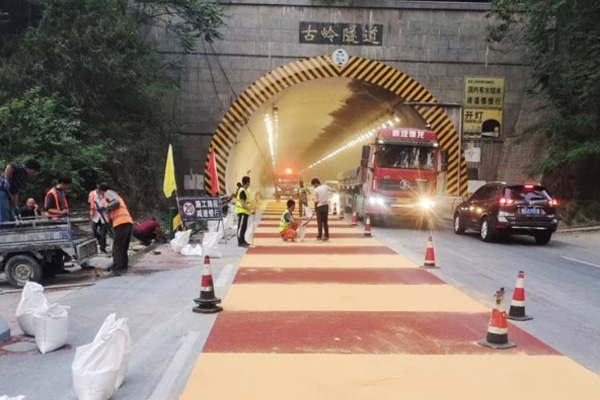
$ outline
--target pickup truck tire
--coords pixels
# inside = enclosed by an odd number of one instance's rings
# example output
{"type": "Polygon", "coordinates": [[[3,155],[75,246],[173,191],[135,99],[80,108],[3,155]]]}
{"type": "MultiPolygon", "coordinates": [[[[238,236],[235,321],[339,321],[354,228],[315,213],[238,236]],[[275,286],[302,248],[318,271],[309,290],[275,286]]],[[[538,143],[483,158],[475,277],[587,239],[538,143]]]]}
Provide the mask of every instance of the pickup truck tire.
{"type": "Polygon", "coordinates": [[[38,260],[31,256],[23,254],[19,254],[12,257],[8,260],[5,266],[5,274],[10,284],[16,287],[23,287],[28,281],[39,282],[42,280],[43,274],[42,267],[38,261],[38,260]]]}

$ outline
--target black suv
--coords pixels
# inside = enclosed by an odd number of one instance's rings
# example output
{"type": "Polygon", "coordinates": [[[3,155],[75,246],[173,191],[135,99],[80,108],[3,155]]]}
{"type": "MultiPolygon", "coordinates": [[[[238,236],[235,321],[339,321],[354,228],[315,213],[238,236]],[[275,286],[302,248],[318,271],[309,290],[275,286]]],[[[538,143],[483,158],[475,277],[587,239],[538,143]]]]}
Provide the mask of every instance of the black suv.
{"type": "Polygon", "coordinates": [[[478,230],[483,241],[490,242],[500,235],[505,234],[529,235],[535,238],[536,243],[545,245],[550,241],[552,234],[556,230],[558,221],[557,210],[558,203],[544,187],[532,184],[518,185],[510,185],[503,182],[490,182],[481,187],[467,200],[458,205],[454,214],[454,230],[456,234],[463,234],[466,229],[478,230]]]}

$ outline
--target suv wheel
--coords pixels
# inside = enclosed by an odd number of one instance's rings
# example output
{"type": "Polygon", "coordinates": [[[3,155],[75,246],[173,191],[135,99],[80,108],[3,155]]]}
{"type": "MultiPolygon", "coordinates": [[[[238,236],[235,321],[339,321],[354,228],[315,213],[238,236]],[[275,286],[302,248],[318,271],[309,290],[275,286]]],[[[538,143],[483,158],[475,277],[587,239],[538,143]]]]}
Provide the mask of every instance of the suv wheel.
{"type": "Polygon", "coordinates": [[[464,225],[461,220],[460,215],[461,214],[457,213],[454,218],[454,230],[455,234],[459,234],[460,235],[464,233],[465,232],[465,228],[464,225]]]}
{"type": "Polygon", "coordinates": [[[492,228],[487,217],[484,217],[482,220],[480,230],[480,236],[483,242],[492,242],[494,239],[494,235],[495,233],[492,228]]]}
{"type": "Polygon", "coordinates": [[[552,233],[550,232],[545,232],[541,233],[538,233],[534,235],[536,243],[540,245],[544,245],[548,244],[551,239],[552,233]]]}

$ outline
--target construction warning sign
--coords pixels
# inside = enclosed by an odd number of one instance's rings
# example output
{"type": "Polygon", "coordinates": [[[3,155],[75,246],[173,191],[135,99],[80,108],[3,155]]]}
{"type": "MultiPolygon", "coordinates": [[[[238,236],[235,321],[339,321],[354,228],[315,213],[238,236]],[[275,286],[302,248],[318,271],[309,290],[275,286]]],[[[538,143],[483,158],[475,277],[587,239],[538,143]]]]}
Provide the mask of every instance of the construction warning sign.
{"type": "Polygon", "coordinates": [[[495,109],[463,108],[463,133],[465,137],[474,136],[499,137],[502,125],[502,110],[495,109]]]}
{"type": "Polygon", "coordinates": [[[220,198],[216,197],[186,197],[184,198],[179,198],[180,213],[182,221],[216,220],[221,220],[222,216],[220,198]]]}
{"type": "Polygon", "coordinates": [[[466,107],[503,109],[503,107],[505,84],[504,78],[478,77],[465,77],[465,82],[463,104],[466,107]]]}

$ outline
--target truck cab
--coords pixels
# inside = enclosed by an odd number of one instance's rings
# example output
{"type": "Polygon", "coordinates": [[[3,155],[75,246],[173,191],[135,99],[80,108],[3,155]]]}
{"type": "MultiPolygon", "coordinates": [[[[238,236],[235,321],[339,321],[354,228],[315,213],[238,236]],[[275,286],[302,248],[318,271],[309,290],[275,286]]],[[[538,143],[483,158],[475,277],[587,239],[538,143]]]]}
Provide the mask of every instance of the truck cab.
{"type": "Polygon", "coordinates": [[[287,167],[278,173],[275,178],[275,198],[279,200],[280,198],[289,199],[297,196],[298,179],[297,175],[292,168],[287,167]]]}
{"type": "Polygon", "coordinates": [[[441,150],[434,131],[408,128],[380,129],[373,143],[363,147],[361,165],[356,171],[354,190],[354,208],[360,217],[368,214],[373,220],[380,216],[430,217],[433,213],[438,174],[447,168],[446,152],[441,150]],[[356,188],[357,183],[363,186],[356,188]]]}

